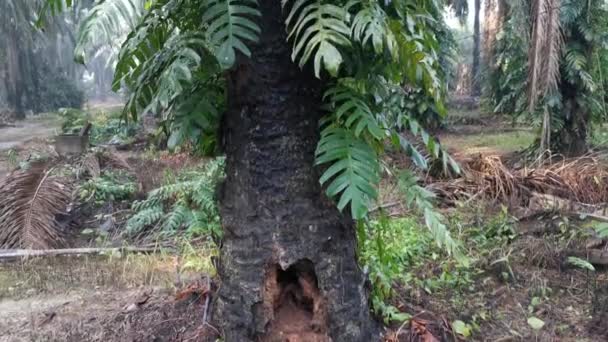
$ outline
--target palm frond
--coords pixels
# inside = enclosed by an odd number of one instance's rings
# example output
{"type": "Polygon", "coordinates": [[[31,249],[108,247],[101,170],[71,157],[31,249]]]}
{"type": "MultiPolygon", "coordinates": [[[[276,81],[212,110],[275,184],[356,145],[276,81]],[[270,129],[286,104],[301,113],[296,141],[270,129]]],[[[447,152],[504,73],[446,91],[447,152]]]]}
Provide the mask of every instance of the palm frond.
{"type": "Polygon", "coordinates": [[[0,184],[0,192],[2,196],[0,200],[0,248],[11,248],[44,249],[56,247],[63,242],[58,224],[55,216],[65,211],[71,198],[71,189],[61,178],[51,175],[51,170],[47,170],[45,163],[35,163],[30,169],[15,171],[0,184]]]}
{"type": "Polygon", "coordinates": [[[144,12],[144,7],[147,0],[104,0],[95,4],[87,13],[80,26],[75,52],[76,62],[85,63],[86,59],[85,53],[87,49],[111,44],[118,36],[135,28],[144,12]]]}
{"type": "Polygon", "coordinates": [[[563,41],[560,23],[560,0],[534,0],[532,3],[532,18],[533,22],[529,53],[528,96],[528,106],[531,113],[535,110],[538,100],[548,93],[557,89],[560,77],[559,66],[560,64],[563,41]]]}

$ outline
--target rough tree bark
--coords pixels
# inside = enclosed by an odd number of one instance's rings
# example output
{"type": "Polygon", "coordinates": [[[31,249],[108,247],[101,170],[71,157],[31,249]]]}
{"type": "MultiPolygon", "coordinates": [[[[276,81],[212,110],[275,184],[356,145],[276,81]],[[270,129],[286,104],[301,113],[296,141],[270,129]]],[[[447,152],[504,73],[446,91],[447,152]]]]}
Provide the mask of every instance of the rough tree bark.
{"type": "Polygon", "coordinates": [[[472,86],[471,88],[473,96],[477,96],[481,94],[480,73],[481,45],[480,16],[481,4],[481,0],[475,0],[474,5],[474,44],[473,51],[472,74],[472,86]]]}
{"type": "Polygon", "coordinates": [[[265,341],[329,341],[368,342],[380,339],[374,333],[375,324],[370,316],[364,276],[357,263],[355,231],[351,220],[342,216],[322,192],[314,165],[314,155],[319,135],[318,121],[322,114],[321,107],[322,84],[309,72],[300,70],[290,59],[291,48],[286,41],[284,21],[279,0],[260,1],[262,17],[259,21],[262,31],[259,43],[253,47],[251,58],[241,58],[229,76],[229,107],[223,119],[223,144],[227,156],[226,177],[220,196],[224,235],[220,258],[219,272],[222,282],[214,309],[214,318],[228,342],[265,341]]]}
{"type": "Polygon", "coordinates": [[[557,134],[551,140],[552,150],[568,157],[573,157],[582,155],[587,152],[589,147],[587,141],[589,121],[589,113],[577,103],[576,95],[577,89],[571,85],[564,82],[561,86],[563,101],[562,116],[564,119],[564,124],[557,134]]]}

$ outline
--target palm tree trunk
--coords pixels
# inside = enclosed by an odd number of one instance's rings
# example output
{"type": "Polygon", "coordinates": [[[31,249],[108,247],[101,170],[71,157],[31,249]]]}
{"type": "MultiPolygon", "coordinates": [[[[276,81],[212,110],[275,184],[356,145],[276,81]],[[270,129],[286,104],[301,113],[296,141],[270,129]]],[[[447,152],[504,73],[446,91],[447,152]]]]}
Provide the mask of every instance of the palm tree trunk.
{"type": "Polygon", "coordinates": [[[560,86],[562,94],[563,100],[562,116],[564,119],[564,124],[551,141],[552,150],[565,156],[570,157],[580,156],[587,152],[589,148],[587,138],[589,131],[589,125],[590,115],[588,111],[580,106],[577,101],[576,87],[564,81],[560,86]]]}
{"type": "Polygon", "coordinates": [[[480,78],[480,63],[481,55],[480,46],[481,41],[480,22],[480,18],[481,0],[475,0],[474,7],[475,14],[474,15],[474,42],[473,55],[472,74],[473,74],[472,81],[472,95],[476,96],[480,95],[481,91],[480,78]]]}
{"type": "Polygon", "coordinates": [[[242,58],[229,76],[229,107],[223,119],[222,138],[227,158],[226,179],[220,193],[220,198],[224,235],[220,256],[219,272],[222,282],[215,307],[214,321],[220,326],[226,342],[269,341],[285,341],[297,337],[299,341],[369,342],[380,340],[373,333],[375,324],[370,317],[365,278],[357,263],[355,231],[351,220],[342,216],[322,192],[314,165],[314,154],[319,135],[318,121],[322,114],[320,110],[322,85],[310,72],[300,70],[290,59],[291,48],[286,41],[284,22],[279,1],[261,1],[262,18],[260,24],[262,31],[260,41],[252,50],[252,58],[242,58]]]}

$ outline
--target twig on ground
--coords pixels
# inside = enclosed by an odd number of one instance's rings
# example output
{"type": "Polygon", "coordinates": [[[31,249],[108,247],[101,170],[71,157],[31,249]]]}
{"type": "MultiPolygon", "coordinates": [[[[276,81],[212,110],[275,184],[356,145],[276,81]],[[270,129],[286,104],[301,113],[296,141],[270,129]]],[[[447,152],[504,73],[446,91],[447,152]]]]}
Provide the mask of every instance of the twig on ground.
{"type": "Polygon", "coordinates": [[[7,260],[34,257],[45,257],[49,256],[72,255],[104,254],[107,253],[154,253],[162,251],[158,248],[136,247],[124,247],[120,248],[84,248],[62,249],[38,250],[20,249],[0,250],[0,260],[7,260]]]}

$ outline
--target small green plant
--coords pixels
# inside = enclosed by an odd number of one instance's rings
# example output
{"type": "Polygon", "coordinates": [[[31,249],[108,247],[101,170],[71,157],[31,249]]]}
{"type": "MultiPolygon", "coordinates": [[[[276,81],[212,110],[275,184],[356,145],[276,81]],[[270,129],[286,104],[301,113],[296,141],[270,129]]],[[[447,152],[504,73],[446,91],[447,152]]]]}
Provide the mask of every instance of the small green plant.
{"type": "Polygon", "coordinates": [[[433,202],[436,195],[418,184],[419,180],[411,171],[406,170],[400,173],[398,179],[398,185],[405,198],[405,201],[408,207],[414,207],[422,213],[427,227],[431,233],[436,243],[440,246],[445,248],[449,254],[454,254],[456,257],[464,259],[460,251],[460,247],[459,242],[453,239],[445,223],[445,219],[434,207],[433,202]]]}
{"type": "Polygon", "coordinates": [[[466,238],[472,241],[479,250],[484,250],[489,251],[496,247],[500,248],[506,246],[517,237],[517,232],[515,228],[515,220],[509,213],[507,207],[503,206],[499,213],[489,218],[484,218],[477,222],[479,226],[467,229],[466,234],[466,238]]]}
{"type": "Polygon", "coordinates": [[[11,168],[15,168],[19,166],[18,155],[17,151],[14,149],[9,149],[7,153],[7,159],[8,163],[11,168]]]}
{"type": "Polygon", "coordinates": [[[111,201],[118,201],[130,199],[134,195],[137,190],[136,184],[132,181],[128,175],[120,172],[104,172],[100,177],[96,177],[88,180],[81,185],[78,190],[78,194],[81,199],[84,200],[94,199],[95,203],[102,204],[111,201]]]}
{"type": "Polygon", "coordinates": [[[153,226],[159,227],[161,233],[171,235],[184,228],[187,234],[191,236],[210,235],[221,236],[220,218],[214,194],[216,186],[223,176],[224,158],[218,158],[208,163],[202,170],[189,171],[175,177],[167,177],[171,182],[149,193],[147,199],[133,203],[134,215],[128,220],[126,228],[128,234],[137,234],[153,226]]]}
{"type": "Polygon", "coordinates": [[[63,134],[75,134],[79,132],[85,124],[91,120],[90,114],[80,109],[70,108],[63,108],[58,111],[62,123],[61,127],[63,134]]]}
{"type": "Polygon", "coordinates": [[[568,257],[567,259],[567,263],[574,266],[584,270],[593,271],[595,271],[595,267],[588,261],[577,257],[568,257]]]}
{"type": "Polygon", "coordinates": [[[431,232],[425,229],[414,217],[396,218],[390,218],[381,214],[374,220],[365,222],[361,221],[358,226],[359,254],[362,263],[368,271],[372,286],[371,296],[373,309],[388,323],[392,321],[402,321],[409,318],[408,314],[400,312],[391,302],[395,285],[403,286],[407,291],[421,289],[429,293],[450,288],[467,288],[473,283],[473,271],[470,267],[466,258],[451,257],[442,249],[434,243],[435,237],[431,232]]]}
{"type": "Polygon", "coordinates": [[[367,222],[359,222],[358,229],[361,262],[368,270],[370,279],[372,283],[372,305],[374,310],[384,318],[385,322],[406,320],[409,316],[400,313],[398,309],[388,303],[392,296],[394,283],[400,281],[407,282],[412,280],[411,275],[407,272],[408,266],[416,261],[417,257],[424,254],[425,246],[431,243],[428,234],[418,234],[419,226],[417,222],[410,218],[392,220],[385,216],[380,216],[379,220],[367,222]]]}
{"type": "Polygon", "coordinates": [[[111,141],[124,143],[129,141],[136,132],[138,126],[132,122],[126,122],[122,119],[120,111],[99,111],[91,113],[79,109],[69,108],[59,109],[59,114],[62,119],[62,132],[65,134],[77,134],[88,123],[93,124],[89,133],[91,143],[106,143],[111,141]]]}

